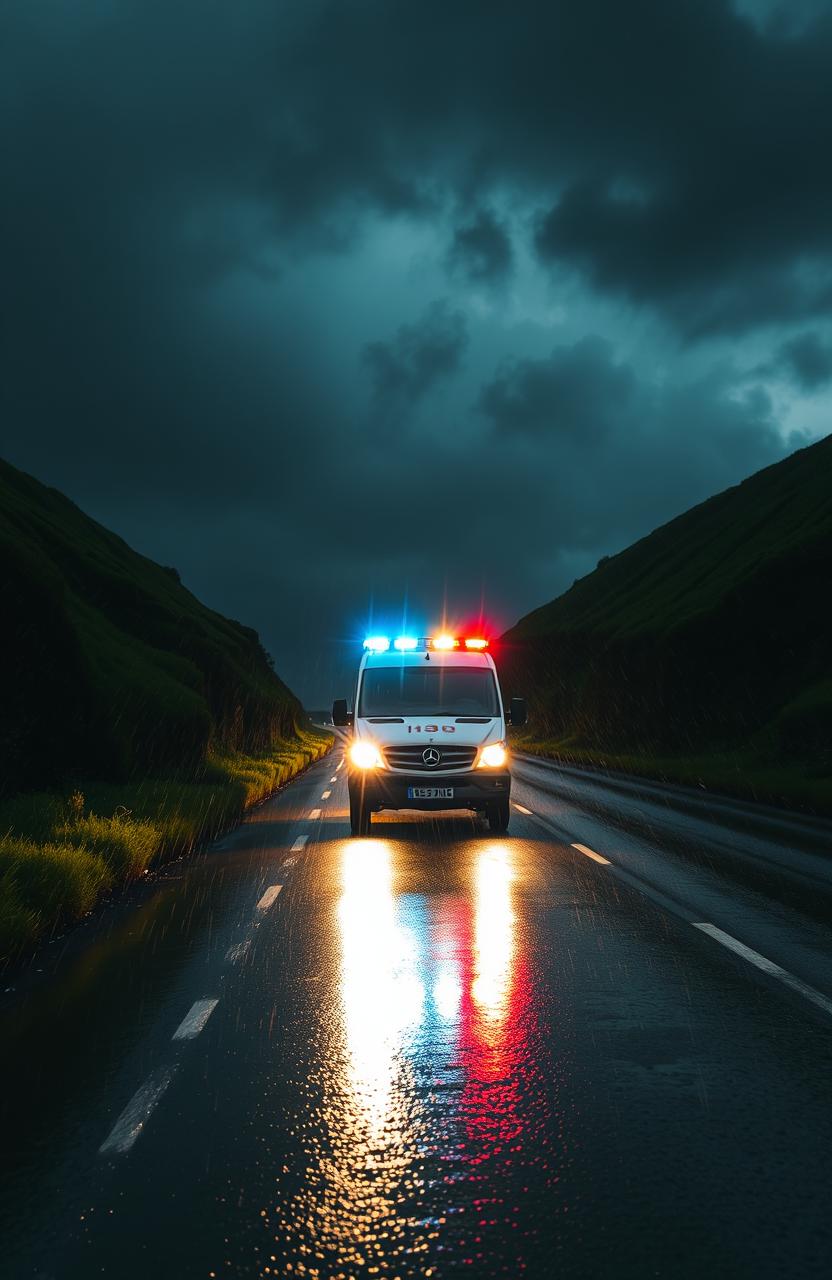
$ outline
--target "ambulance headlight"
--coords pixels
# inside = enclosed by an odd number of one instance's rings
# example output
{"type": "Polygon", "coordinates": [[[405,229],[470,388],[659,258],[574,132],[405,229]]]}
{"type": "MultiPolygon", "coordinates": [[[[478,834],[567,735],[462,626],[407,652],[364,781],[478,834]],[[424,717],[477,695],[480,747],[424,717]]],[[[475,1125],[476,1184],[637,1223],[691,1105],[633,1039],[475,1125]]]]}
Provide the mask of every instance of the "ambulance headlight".
{"type": "Polygon", "coordinates": [[[489,744],[481,749],[477,767],[481,767],[498,768],[502,767],[507,763],[508,755],[505,745],[501,742],[489,744]]]}
{"type": "Polygon", "coordinates": [[[350,760],[353,766],[362,770],[383,767],[384,762],[378,748],[371,742],[359,740],[353,743],[349,750],[350,760]]]}

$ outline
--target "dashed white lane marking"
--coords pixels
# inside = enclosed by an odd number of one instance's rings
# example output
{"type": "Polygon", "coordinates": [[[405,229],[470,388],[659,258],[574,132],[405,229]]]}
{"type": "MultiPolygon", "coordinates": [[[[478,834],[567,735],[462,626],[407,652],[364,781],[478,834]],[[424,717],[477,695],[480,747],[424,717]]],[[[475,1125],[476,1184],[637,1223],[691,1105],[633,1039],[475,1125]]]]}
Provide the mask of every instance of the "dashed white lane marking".
{"type": "Polygon", "coordinates": [[[218,1002],[218,998],[206,998],[195,1002],[188,1013],[174,1033],[172,1039],[177,1040],[193,1039],[199,1034],[206,1024],[218,1002]]]}
{"type": "Polygon", "coordinates": [[[611,865],[610,861],[604,857],[583,844],[577,843],[573,843],[571,847],[579,851],[591,859],[603,865],[611,865]]]}
{"type": "Polygon", "coordinates": [[[333,783],[337,782],[337,774],[331,777],[330,782],[333,783]]]}
{"type": "Polygon", "coordinates": [[[296,839],[291,847],[291,852],[298,852],[302,850],[308,841],[308,835],[302,835],[296,838],[296,839]]]}
{"type": "Polygon", "coordinates": [[[267,888],[257,905],[256,910],[260,913],[264,912],[272,906],[283,888],[283,884],[275,884],[267,888]]]}
{"type": "Polygon", "coordinates": [[[316,808],[311,810],[308,816],[310,820],[315,820],[321,817],[321,808],[316,808]]]}
{"type": "Polygon", "coordinates": [[[288,857],[283,860],[281,864],[281,868],[290,868],[297,864],[297,859],[293,857],[288,857]]]}
{"type": "Polygon", "coordinates": [[[243,959],[247,953],[251,945],[252,938],[248,938],[230,947],[226,953],[225,959],[227,963],[233,964],[237,963],[243,959]]]}
{"type": "Polygon", "coordinates": [[[343,758],[338,764],[336,767],[336,773],[340,771],[344,763],[343,758]]]}
{"type": "Polygon", "coordinates": [[[693,926],[706,934],[765,973],[776,978],[784,984],[800,994],[828,1014],[832,1014],[832,1000],[824,995],[789,972],[710,923],[704,922],[692,922],[693,926]]]}
{"type": "Polygon", "coordinates": [[[175,1065],[160,1068],[153,1072],[138,1090],[119,1116],[111,1132],[99,1149],[100,1154],[124,1154],[130,1149],[143,1130],[149,1118],[174,1076],[176,1069],[175,1065]]]}
{"type": "Polygon", "coordinates": [[[520,804],[514,802],[514,808],[520,812],[528,816],[533,816],[532,811],[520,804]]]}
{"type": "Polygon", "coordinates": [[[328,789],[321,793],[321,799],[324,800],[328,799],[332,795],[331,790],[328,789]]]}

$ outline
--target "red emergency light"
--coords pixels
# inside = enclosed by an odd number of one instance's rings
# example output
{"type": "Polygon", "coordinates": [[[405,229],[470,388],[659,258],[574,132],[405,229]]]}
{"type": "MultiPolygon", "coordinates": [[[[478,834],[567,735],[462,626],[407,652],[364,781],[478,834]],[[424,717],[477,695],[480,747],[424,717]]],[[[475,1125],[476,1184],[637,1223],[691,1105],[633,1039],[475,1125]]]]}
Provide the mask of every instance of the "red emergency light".
{"type": "Polygon", "coordinates": [[[456,636],[447,632],[442,632],[436,635],[428,637],[426,641],[427,647],[435,651],[443,651],[448,652],[462,649],[473,652],[486,650],[489,646],[489,639],[482,637],[472,637],[456,636]]]}

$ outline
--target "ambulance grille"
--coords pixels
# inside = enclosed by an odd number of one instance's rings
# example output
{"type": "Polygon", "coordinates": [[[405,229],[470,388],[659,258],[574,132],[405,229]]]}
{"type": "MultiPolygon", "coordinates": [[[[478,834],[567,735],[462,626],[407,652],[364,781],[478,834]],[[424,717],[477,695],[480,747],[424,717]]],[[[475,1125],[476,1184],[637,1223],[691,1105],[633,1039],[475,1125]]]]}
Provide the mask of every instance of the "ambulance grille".
{"type": "Polygon", "coordinates": [[[477,747],[448,746],[443,743],[432,743],[424,742],[418,745],[386,746],[383,749],[388,766],[393,769],[430,773],[454,770],[466,770],[472,768],[477,752],[477,747]],[[440,760],[434,765],[427,765],[423,759],[423,752],[432,747],[439,751],[440,760]]]}

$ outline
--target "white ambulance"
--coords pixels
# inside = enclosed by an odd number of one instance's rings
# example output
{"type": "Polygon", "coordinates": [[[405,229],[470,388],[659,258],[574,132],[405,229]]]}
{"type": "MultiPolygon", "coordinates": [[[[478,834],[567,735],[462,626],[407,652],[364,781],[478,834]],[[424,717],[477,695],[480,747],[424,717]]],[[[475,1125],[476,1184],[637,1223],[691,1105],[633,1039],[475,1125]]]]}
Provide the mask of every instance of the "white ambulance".
{"type": "Polygon", "coordinates": [[[510,775],[505,726],[526,724],[525,699],[513,697],[506,715],[496,671],[485,637],[442,634],[426,637],[400,636],[391,642],[388,636],[371,636],[365,640],[352,713],[345,698],[333,702],[332,725],[352,728],[347,753],[351,828],[353,835],[367,835],[373,811],[381,810],[474,810],[485,815],[493,832],[505,832],[510,816],[510,775]]]}

